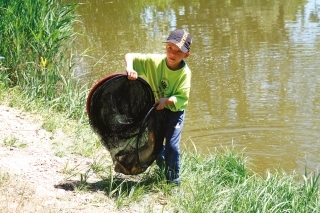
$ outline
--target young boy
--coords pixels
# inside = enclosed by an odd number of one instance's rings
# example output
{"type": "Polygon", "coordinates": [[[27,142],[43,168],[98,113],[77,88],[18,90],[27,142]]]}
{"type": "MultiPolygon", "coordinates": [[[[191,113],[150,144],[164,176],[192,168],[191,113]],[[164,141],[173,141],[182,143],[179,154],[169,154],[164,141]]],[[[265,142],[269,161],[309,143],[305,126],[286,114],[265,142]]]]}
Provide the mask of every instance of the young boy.
{"type": "Polygon", "coordinates": [[[169,110],[168,120],[167,124],[165,137],[166,141],[164,151],[164,155],[158,157],[157,164],[161,158],[165,161],[165,174],[168,181],[176,184],[180,184],[180,147],[179,147],[186,109],[188,104],[189,95],[191,84],[191,72],[184,60],[190,56],[190,51],[192,40],[191,36],[187,31],[181,30],[174,30],[169,36],[165,42],[166,46],[166,54],[151,54],[129,53],[125,54],[126,69],[129,80],[134,80],[138,78],[138,75],[145,76],[145,78],[151,87],[154,93],[157,106],[156,110],[169,110]]]}

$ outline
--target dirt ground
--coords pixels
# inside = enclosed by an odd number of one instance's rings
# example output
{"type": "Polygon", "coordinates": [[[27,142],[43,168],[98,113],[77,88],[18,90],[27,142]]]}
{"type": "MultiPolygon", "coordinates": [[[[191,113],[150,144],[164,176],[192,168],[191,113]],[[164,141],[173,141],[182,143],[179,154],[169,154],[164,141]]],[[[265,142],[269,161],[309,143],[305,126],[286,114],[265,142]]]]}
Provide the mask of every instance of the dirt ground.
{"type": "Polygon", "coordinates": [[[76,165],[85,166],[91,163],[89,159],[70,154],[59,157],[55,154],[52,145],[52,140],[67,140],[66,135],[48,132],[41,128],[42,121],[41,118],[6,106],[0,106],[0,206],[0,212],[77,212],[106,212],[110,213],[115,212],[139,212],[139,205],[132,206],[128,209],[117,210],[113,200],[109,198],[102,192],[80,192],[72,189],[66,180],[66,175],[63,171],[67,165],[76,165]]]}

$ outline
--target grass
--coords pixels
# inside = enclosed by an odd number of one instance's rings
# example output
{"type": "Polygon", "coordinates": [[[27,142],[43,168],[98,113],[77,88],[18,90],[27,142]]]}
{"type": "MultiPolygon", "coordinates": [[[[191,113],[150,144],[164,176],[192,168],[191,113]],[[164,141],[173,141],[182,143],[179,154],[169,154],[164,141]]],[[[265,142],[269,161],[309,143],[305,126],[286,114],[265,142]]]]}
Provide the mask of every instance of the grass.
{"type": "MultiPolygon", "coordinates": [[[[50,132],[57,134],[68,134],[68,140],[53,139],[53,147],[57,156],[63,157],[70,153],[89,159],[91,163],[85,166],[68,163],[62,170],[70,183],[60,186],[73,190],[77,193],[92,193],[103,192],[104,198],[98,198],[100,203],[105,202],[105,198],[110,198],[119,209],[125,209],[137,205],[140,212],[267,212],[320,212],[319,191],[319,174],[313,173],[302,176],[294,173],[287,174],[278,169],[272,173],[268,170],[263,177],[248,170],[248,163],[243,153],[236,152],[232,149],[222,149],[205,156],[195,150],[184,148],[182,156],[182,183],[180,187],[175,187],[166,183],[164,175],[156,165],[152,165],[145,173],[135,176],[124,176],[114,173],[112,163],[107,152],[90,128],[85,111],[85,101],[88,94],[88,88],[84,85],[80,85],[72,71],[72,48],[77,36],[72,27],[76,20],[75,9],[78,5],[64,5],[62,1],[44,0],[33,1],[29,0],[8,1],[0,0],[0,14],[2,18],[0,24],[0,54],[5,57],[0,63],[0,103],[42,115],[43,119],[43,128],[50,132]]],[[[22,187],[21,197],[5,191],[12,186],[12,181],[19,181],[14,177],[1,173],[0,182],[1,201],[15,199],[17,213],[24,206],[37,206],[36,202],[23,194],[32,194],[32,190],[22,187]]],[[[6,138],[3,142],[5,146],[20,146],[14,138],[6,138]]],[[[0,207],[9,211],[11,207],[5,206],[8,202],[3,201],[0,207]]]]}
{"type": "Polygon", "coordinates": [[[88,170],[83,170],[78,179],[76,190],[81,191],[104,191],[107,196],[115,199],[115,203],[121,209],[136,203],[146,203],[145,199],[148,197],[148,205],[143,207],[145,211],[152,209],[159,203],[161,203],[163,210],[175,212],[320,212],[319,195],[319,174],[309,174],[302,177],[295,173],[289,174],[279,171],[272,173],[267,171],[264,177],[258,175],[251,171],[247,171],[247,163],[245,158],[242,154],[229,149],[224,149],[219,151],[217,150],[209,156],[204,156],[198,153],[194,150],[184,150],[182,157],[182,166],[183,170],[182,175],[183,182],[180,187],[176,187],[166,184],[165,179],[156,165],[151,166],[145,173],[137,176],[130,177],[122,177],[114,174],[112,166],[103,166],[102,160],[96,170],[97,162],[93,162],[88,170]],[[97,175],[100,180],[95,182],[88,181],[92,175],[97,175]]]}
{"type": "Polygon", "coordinates": [[[12,147],[17,146],[18,139],[15,137],[8,137],[10,138],[7,137],[5,138],[4,138],[3,142],[4,146],[11,146],[12,147]]]}
{"type": "MultiPolygon", "coordinates": [[[[72,69],[73,65],[72,50],[73,41],[77,35],[73,30],[73,25],[76,21],[75,11],[78,5],[76,4],[63,4],[61,0],[56,1],[52,0],[24,0],[12,1],[0,0],[0,15],[2,20],[0,23],[0,54],[5,58],[1,60],[0,69],[4,72],[0,72],[1,88],[17,88],[26,101],[23,107],[29,110],[45,106],[48,110],[57,112],[64,111],[66,116],[77,119],[81,119],[84,114],[83,102],[85,101],[87,91],[85,86],[79,84],[73,74],[72,69]]],[[[16,103],[12,100],[10,104],[14,105],[16,103]]]]}

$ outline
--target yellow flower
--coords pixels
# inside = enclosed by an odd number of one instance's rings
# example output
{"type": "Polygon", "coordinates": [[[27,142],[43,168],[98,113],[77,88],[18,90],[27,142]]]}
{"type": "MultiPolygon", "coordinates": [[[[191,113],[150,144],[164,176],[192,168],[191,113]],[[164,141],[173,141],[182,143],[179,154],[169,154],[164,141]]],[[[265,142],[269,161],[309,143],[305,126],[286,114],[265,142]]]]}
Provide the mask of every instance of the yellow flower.
{"type": "Polygon", "coordinates": [[[48,60],[42,57],[41,58],[40,66],[45,67],[46,67],[47,61],[48,60]]]}

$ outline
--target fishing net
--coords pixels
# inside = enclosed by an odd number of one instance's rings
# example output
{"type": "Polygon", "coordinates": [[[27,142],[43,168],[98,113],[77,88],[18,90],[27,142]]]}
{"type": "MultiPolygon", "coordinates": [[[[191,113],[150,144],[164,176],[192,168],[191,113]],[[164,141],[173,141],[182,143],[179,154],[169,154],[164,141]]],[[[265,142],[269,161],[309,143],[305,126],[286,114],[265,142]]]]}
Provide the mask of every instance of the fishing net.
{"type": "Polygon", "coordinates": [[[161,151],[165,133],[167,114],[166,110],[157,111],[154,107],[155,102],[153,92],[148,83],[139,77],[136,81],[127,80],[127,75],[121,74],[115,74],[106,77],[98,82],[91,90],[87,99],[86,107],[90,124],[95,133],[99,136],[102,143],[110,153],[115,166],[114,171],[129,175],[135,175],[143,172],[152,164],[156,157],[161,151]]]}

